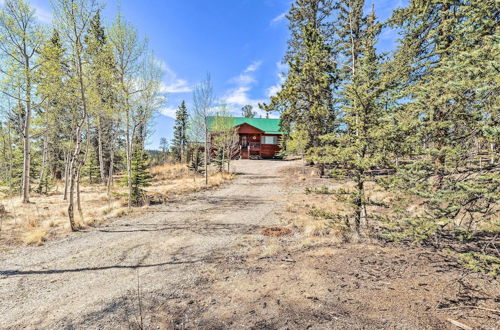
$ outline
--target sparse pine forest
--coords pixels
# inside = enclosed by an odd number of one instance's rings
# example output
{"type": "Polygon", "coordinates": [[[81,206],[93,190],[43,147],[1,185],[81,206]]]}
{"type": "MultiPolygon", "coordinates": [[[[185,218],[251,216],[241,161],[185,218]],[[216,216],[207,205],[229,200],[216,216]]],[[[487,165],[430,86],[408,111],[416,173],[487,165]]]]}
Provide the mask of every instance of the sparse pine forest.
{"type": "Polygon", "coordinates": [[[451,241],[463,246],[458,248],[470,262],[470,267],[481,265],[494,274],[498,274],[500,257],[498,250],[500,181],[498,162],[500,137],[499,122],[500,32],[498,23],[500,13],[497,1],[409,1],[407,7],[395,10],[388,21],[380,23],[372,6],[369,11],[364,0],[336,1],[299,0],[294,2],[288,16],[291,36],[284,61],[288,67],[282,90],[262,107],[269,111],[278,110],[287,135],[283,142],[284,149],[296,154],[299,150],[308,162],[318,167],[320,174],[333,177],[348,184],[349,188],[334,191],[338,199],[349,206],[349,213],[332,215],[339,226],[343,221],[346,230],[362,236],[374,236],[389,240],[424,243],[439,246],[454,246],[451,241]],[[375,49],[382,28],[397,29],[400,37],[395,52],[383,54],[375,49]],[[380,190],[384,191],[384,199],[374,200],[369,196],[380,190]],[[472,249],[468,244],[472,242],[478,243],[472,249]]]}

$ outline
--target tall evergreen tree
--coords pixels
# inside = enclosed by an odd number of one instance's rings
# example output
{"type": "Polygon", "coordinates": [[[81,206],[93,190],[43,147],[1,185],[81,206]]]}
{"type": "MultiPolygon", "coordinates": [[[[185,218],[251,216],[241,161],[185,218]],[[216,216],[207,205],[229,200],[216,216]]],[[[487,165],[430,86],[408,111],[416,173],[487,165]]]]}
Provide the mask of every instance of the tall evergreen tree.
{"type": "Polygon", "coordinates": [[[411,133],[403,141],[412,159],[410,163],[400,167],[394,183],[399,187],[405,187],[410,194],[415,194],[423,198],[426,212],[418,215],[406,214],[411,231],[421,233],[418,238],[427,238],[442,229],[453,228],[463,219],[470,219],[468,228],[472,229],[479,219],[492,217],[491,205],[498,201],[498,176],[493,169],[495,161],[486,169],[476,163],[477,142],[493,137],[487,134],[495,124],[492,116],[498,107],[499,80],[492,77],[498,76],[498,69],[494,59],[499,57],[499,49],[493,45],[498,38],[498,26],[499,10],[494,1],[474,2],[457,0],[453,1],[436,1],[431,4],[424,4],[420,1],[411,1],[406,8],[396,11],[391,22],[403,30],[402,42],[393,62],[393,69],[400,73],[395,77],[401,81],[400,106],[396,113],[404,112],[405,116],[399,116],[401,130],[411,133]]]}
{"type": "Polygon", "coordinates": [[[246,105],[241,108],[242,113],[242,116],[246,118],[254,118],[257,113],[254,111],[253,110],[253,106],[251,105],[246,105]]]}
{"type": "Polygon", "coordinates": [[[365,194],[365,187],[366,181],[372,180],[369,170],[374,168],[381,167],[385,162],[384,152],[387,142],[384,135],[384,110],[381,105],[380,98],[385,88],[381,70],[381,58],[376,52],[375,46],[380,29],[380,24],[376,22],[375,14],[373,8],[371,13],[366,19],[366,24],[362,24],[362,32],[356,41],[358,54],[354,69],[355,73],[343,88],[341,97],[343,101],[341,124],[343,131],[321,137],[328,143],[321,151],[322,161],[336,164],[335,175],[352,178],[355,183],[355,191],[351,195],[350,201],[354,209],[354,225],[356,232],[360,233],[362,221],[368,221],[366,210],[367,200],[365,194]]]}
{"type": "Polygon", "coordinates": [[[185,152],[186,154],[188,140],[187,139],[188,120],[189,118],[188,113],[184,100],[176,111],[176,116],[173,137],[173,146],[176,157],[179,162],[185,161],[185,152]]]}
{"type": "Polygon", "coordinates": [[[95,151],[93,154],[97,157],[101,182],[105,184],[107,174],[109,170],[111,151],[111,146],[109,142],[112,141],[112,137],[117,119],[117,97],[116,93],[117,87],[117,73],[114,55],[106,35],[105,30],[101,23],[100,13],[99,9],[90,22],[90,26],[85,39],[86,47],[86,55],[92,72],[91,79],[91,83],[89,87],[90,102],[95,128],[97,135],[92,144],[95,151]]]}
{"type": "MultiPolygon", "coordinates": [[[[288,74],[280,92],[271,98],[270,104],[261,106],[268,111],[280,111],[282,127],[288,134],[292,131],[306,131],[307,141],[306,151],[311,152],[316,148],[320,147],[321,143],[319,136],[335,131],[335,113],[333,105],[333,93],[337,77],[337,70],[334,60],[334,55],[326,37],[327,33],[325,27],[329,26],[329,19],[331,14],[332,6],[330,1],[308,0],[298,0],[292,7],[288,16],[290,21],[291,37],[289,41],[289,48],[285,57],[289,66],[288,74]]],[[[286,148],[287,135],[284,140],[286,148]]]]}
{"type": "MultiPolygon", "coordinates": [[[[60,36],[58,31],[54,30],[51,38],[42,46],[39,59],[39,69],[36,76],[37,88],[37,95],[41,97],[44,101],[39,112],[42,129],[44,132],[42,134],[44,140],[42,172],[40,173],[39,184],[46,182],[50,171],[56,177],[64,171],[64,162],[71,150],[70,139],[71,141],[71,131],[72,113],[67,111],[70,102],[70,98],[74,95],[66,84],[69,68],[60,36]]],[[[40,185],[38,190],[41,190],[40,185]]]]}

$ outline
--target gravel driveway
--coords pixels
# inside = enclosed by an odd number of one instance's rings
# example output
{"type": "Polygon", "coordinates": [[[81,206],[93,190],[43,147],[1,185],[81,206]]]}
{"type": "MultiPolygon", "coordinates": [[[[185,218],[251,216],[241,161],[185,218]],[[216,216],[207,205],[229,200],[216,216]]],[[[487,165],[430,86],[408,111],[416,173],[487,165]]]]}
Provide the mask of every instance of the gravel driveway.
{"type": "Polygon", "coordinates": [[[234,163],[239,174],[234,181],[218,189],[187,196],[176,202],[151,208],[146,214],[138,217],[117,219],[103,226],[72,234],[61,239],[52,241],[41,247],[26,247],[0,254],[0,328],[96,328],[125,327],[128,322],[137,322],[140,317],[137,306],[152,305],[159,301],[181,295],[184,287],[194,288],[200,275],[212,261],[226,259],[232,253],[229,247],[235,244],[243,237],[259,235],[263,227],[276,224],[278,220],[275,213],[282,207],[284,193],[279,169],[287,166],[289,162],[240,160],[234,163]]]}

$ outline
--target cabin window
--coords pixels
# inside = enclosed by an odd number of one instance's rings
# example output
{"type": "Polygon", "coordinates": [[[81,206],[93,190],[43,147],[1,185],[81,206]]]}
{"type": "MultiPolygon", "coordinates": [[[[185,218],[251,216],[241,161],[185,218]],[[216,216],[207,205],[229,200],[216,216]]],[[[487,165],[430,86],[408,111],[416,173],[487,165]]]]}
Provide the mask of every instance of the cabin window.
{"type": "Polygon", "coordinates": [[[278,143],[278,141],[277,136],[263,136],[262,139],[262,144],[268,144],[277,145],[278,143]]]}

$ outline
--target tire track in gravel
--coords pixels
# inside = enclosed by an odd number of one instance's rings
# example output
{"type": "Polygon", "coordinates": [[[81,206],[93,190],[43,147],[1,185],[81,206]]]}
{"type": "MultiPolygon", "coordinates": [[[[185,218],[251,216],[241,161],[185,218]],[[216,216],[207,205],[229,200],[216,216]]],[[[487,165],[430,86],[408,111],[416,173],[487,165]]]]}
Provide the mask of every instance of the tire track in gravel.
{"type": "Polygon", "coordinates": [[[136,291],[138,273],[141,281],[141,290],[151,303],[174,294],[182,294],[182,288],[195,285],[200,269],[221,258],[229,256],[232,252],[227,249],[244,235],[260,235],[261,228],[277,224],[276,212],[282,207],[284,191],[280,183],[283,178],[280,169],[290,164],[289,162],[244,160],[235,162],[238,175],[234,181],[218,189],[190,195],[186,200],[154,207],[144,215],[132,218],[122,218],[109,222],[104,226],[73,234],[39,247],[25,247],[0,254],[0,328],[69,328],[73,327],[100,328],[126,324],[133,312],[135,302],[132,298],[136,291]]]}

